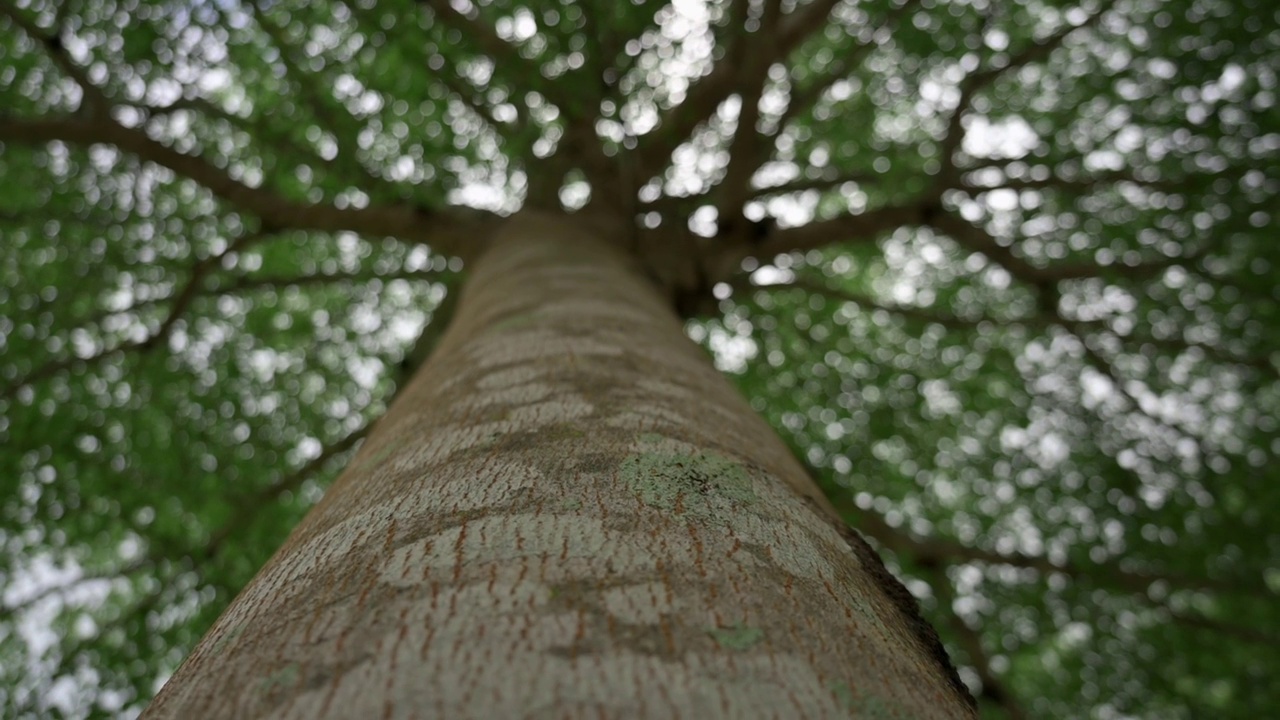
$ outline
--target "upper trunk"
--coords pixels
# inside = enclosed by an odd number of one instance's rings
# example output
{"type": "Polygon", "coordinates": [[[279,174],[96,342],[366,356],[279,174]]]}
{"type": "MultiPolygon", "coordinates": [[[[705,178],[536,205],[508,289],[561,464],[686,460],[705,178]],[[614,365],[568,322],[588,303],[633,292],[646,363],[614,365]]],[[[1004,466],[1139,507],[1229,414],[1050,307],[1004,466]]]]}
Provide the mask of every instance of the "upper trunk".
{"type": "Polygon", "coordinates": [[[822,497],[780,440],[682,332],[681,323],[636,266],[578,222],[523,214],[507,225],[475,267],[453,323],[440,345],[324,498],[212,629],[147,711],[150,718],[581,717],[898,717],[972,717],[971,703],[907,595],[862,544],[844,533],[822,497]]]}

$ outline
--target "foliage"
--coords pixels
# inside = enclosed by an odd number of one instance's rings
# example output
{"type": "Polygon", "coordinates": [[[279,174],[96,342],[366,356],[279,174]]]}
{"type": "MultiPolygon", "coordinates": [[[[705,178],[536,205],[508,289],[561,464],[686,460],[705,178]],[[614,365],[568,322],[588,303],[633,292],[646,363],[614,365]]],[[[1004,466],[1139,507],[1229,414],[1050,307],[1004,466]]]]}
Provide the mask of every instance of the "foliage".
{"type": "Polygon", "coordinates": [[[1278,706],[1280,539],[1268,511],[1280,505],[1278,199],[1280,12],[1260,0],[784,1],[379,2],[0,0],[0,690],[5,716],[134,714],[311,505],[394,394],[396,366],[452,285],[469,246],[457,238],[523,206],[599,209],[635,218],[641,248],[675,247],[651,258],[693,317],[688,325],[909,583],[991,717],[1255,718],[1278,706]],[[705,264],[679,272],[672,257],[705,264]]]}

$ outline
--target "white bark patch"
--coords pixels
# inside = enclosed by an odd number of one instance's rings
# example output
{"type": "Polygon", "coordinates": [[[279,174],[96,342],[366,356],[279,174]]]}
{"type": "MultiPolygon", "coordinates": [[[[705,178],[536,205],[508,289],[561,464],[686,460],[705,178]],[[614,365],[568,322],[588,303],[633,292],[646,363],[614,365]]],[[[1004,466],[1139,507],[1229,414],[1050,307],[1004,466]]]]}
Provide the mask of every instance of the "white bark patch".
{"type": "Polygon", "coordinates": [[[468,352],[479,368],[489,368],[504,365],[512,365],[550,358],[567,361],[577,358],[596,356],[620,356],[624,354],[623,348],[615,344],[584,337],[570,337],[542,332],[523,334],[515,339],[505,333],[491,339],[486,338],[472,344],[468,352]]]}
{"type": "Polygon", "coordinates": [[[646,394],[658,394],[678,400],[686,400],[691,399],[693,395],[688,388],[677,384],[660,380],[650,379],[642,379],[637,384],[638,388],[646,392],[646,394]]]}
{"type": "Polygon", "coordinates": [[[453,455],[466,450],[487,445],[502,436],[518,429],[516,423],[509,420],[439,428],[414,438],[414,442],[399,449],[390,455],[388,467],[394,472],[421,471],[447,461],[453,455]]]}
{"type": "Polygon", "coordinates": [[[471,405],[481,407],[487,407],[497,405],[517,405],[533,403],[544,398],[552,392],[552,387],[542,383],[529,383],[498,390],[492,390],[479,396],[471,405]]]}
{"type": "Polygon", "coordinates": [[[476,383],[477,388],[483,390],[493,390],[507,388],[532,382],[549,373],[550,369],[542,366],[522,366],[494,371],[487,374],[476,383]]]}
{"type": "Polygon", "coordinates": [[[673,432],[688,432],[696,427],[687,414],[674,411],[662,405],[655,405],[640,403],[632,403],[627,406],[627,410],[613,415],[603,420],[608,426],[634,430],[655,428],[655,420],[660,420],[662,425],[672,428],[677,428],[673,432]]]}
{"type": "Polygon", "coordinates": [[[632,305],[605,301],[602,300],[587,306],[579,298],[566,301],[548,302],[543,304],[538,311],[539,317],[550,318],[565,318],[577,322],[587,318],[603,318],[613,322],[620,322],[632,325],[641,325],[650,326],[654,324],[654,313],[648,308],[641,310],[632,305]]]}
{"type": "Polygon", "coordinates": [[[522,429],[531,429],[551,424],[565,422],[591,415],[594,411],[594,406],[578,396],[569,395],[559,397],[548,401],[512,408],[506,416],[509,421],[522,429]]]}
{"type": "Polygon", "coordinates": [[[820,546],[818,541],[805,529],[809,526],[791,522],[776,522],[754,515],[744,514],[737,517],[734,523],[734,530],[744,542],[766,549],[773,565],[796,577],[814,580],[834,580],[836,570],[826,556],[830,549],[820,546]]]}
{"type": "MultiPolygon", "coordinates": [[[[489,718],[572,718],[623,717],[640,719],[797,717],[812,718],[848,718],[851,708],[843,705],[810,662],[798,655],[740,653],[690,656],[677,661],[631,651],[589,652],[575,657],[570,649],[578,618],[574,615],[535,618],[470,616],[430,630],[430,643],[421,646],[422,633],[387,633],[363,663],[350,668],[327,685],[303,692],[265,718],[318,718],[339,707],[345,717],[383,717],[382,692],[370,692],[371,688],[393,687],[398,699],[390,717],[475,717],[479,706],[489,718]],[[555,655],[543,649],[549,645],[561,651],[555,655]]],[[[900,716],[897,707],[884,716],[900,716]]]]}
{"type": "Polygon", "coordinates": [[[657,582],[650,582],[605,590],[601,595],[605,610],[622,622],[640,625],[653,625],[660,621],[662,617],[677,611],[674,603],[670,602],[672,594],[668,585],[657,582]]]}
{"type": "Polygon", "coordinates": [[[621,574],[653,570],[658,559],[644,547],[644,537],[607,528],[600,520],[576,515],[558,515],[529,513],[481,518],[447,530],[420,543],[399,549],[387,563],[398,567],[451,568],[456,565],[473,568],[491,563],[504,564],[520,559],[546,561],[547,570],[543,577],[581,576],[582,566],[564,561],[575,558],[586,560],[588,566],[597,565],[601,573],[611,569],[621,574]]]}
{"type": "MultiPolygon", "coordinates": [[[[415,490],[402,492],[395,500],[381,503],[356,514],[312,538],[296,550],[298,559],[277,574],[272,574],[270,583],[254,584],[250,592],[281,602],[303,577],[326,572],[329,565],[349,562],[348,555],[382,541],[393,517],[399,523],[412,522],[415,518],[437,516],[444,512],[459,513],[499,506],[510,501],[522,491],[536,487],[542,480],[542,473],[534,467],[510,463],[499,466],[474,462],[451,465],[437,477],[425,478],[415,490]]],[[[403,577],[404,566],[395,563],[407,553],[412,553],[415,546],[395,552],[386,563],[397,576],[403,577]]]]}

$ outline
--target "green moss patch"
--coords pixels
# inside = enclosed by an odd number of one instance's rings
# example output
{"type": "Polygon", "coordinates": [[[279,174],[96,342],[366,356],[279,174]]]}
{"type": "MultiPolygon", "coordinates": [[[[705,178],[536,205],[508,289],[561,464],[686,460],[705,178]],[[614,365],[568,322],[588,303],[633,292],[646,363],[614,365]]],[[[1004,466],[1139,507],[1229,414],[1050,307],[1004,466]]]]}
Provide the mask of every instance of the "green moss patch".
{"type": "Polygon", "coordinates": [[[641,453],[625,458],[619,470],[622,478],[642,502],[653,507],[701,518],[722,517],[737,507],[754,503],[757,499],[752,489],[751,480],[741,466],[729,459],[713,453],[680,454],[664,453],[641,453]]]}
{"type": "Polygon", "coordinates": [[[723,648],[734,650],[745,650],[759,643],[764,637],[763,629],[741,625],[732,627],[707,629],[708,634],[723,648]]]}

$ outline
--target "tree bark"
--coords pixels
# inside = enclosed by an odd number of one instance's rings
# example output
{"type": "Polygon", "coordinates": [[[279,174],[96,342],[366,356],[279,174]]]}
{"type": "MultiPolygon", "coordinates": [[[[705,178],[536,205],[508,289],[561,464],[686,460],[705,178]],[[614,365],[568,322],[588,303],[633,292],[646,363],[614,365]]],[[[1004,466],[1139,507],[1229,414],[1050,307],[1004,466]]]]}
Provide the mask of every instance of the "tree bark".
{"type": "Polygon", "coordinates": [[[678,318],[636,265],[588,224],[570,217],[524,214],[507,223],[475,266],[455,317],[436,351],[380,422],[347,470],[247,588],[240,594],[146,711],[145,718],[793,718],[974,717],[971,701],[909,597],[864,544],[847,530],[782,442],[684,334],[678,318]]]}

